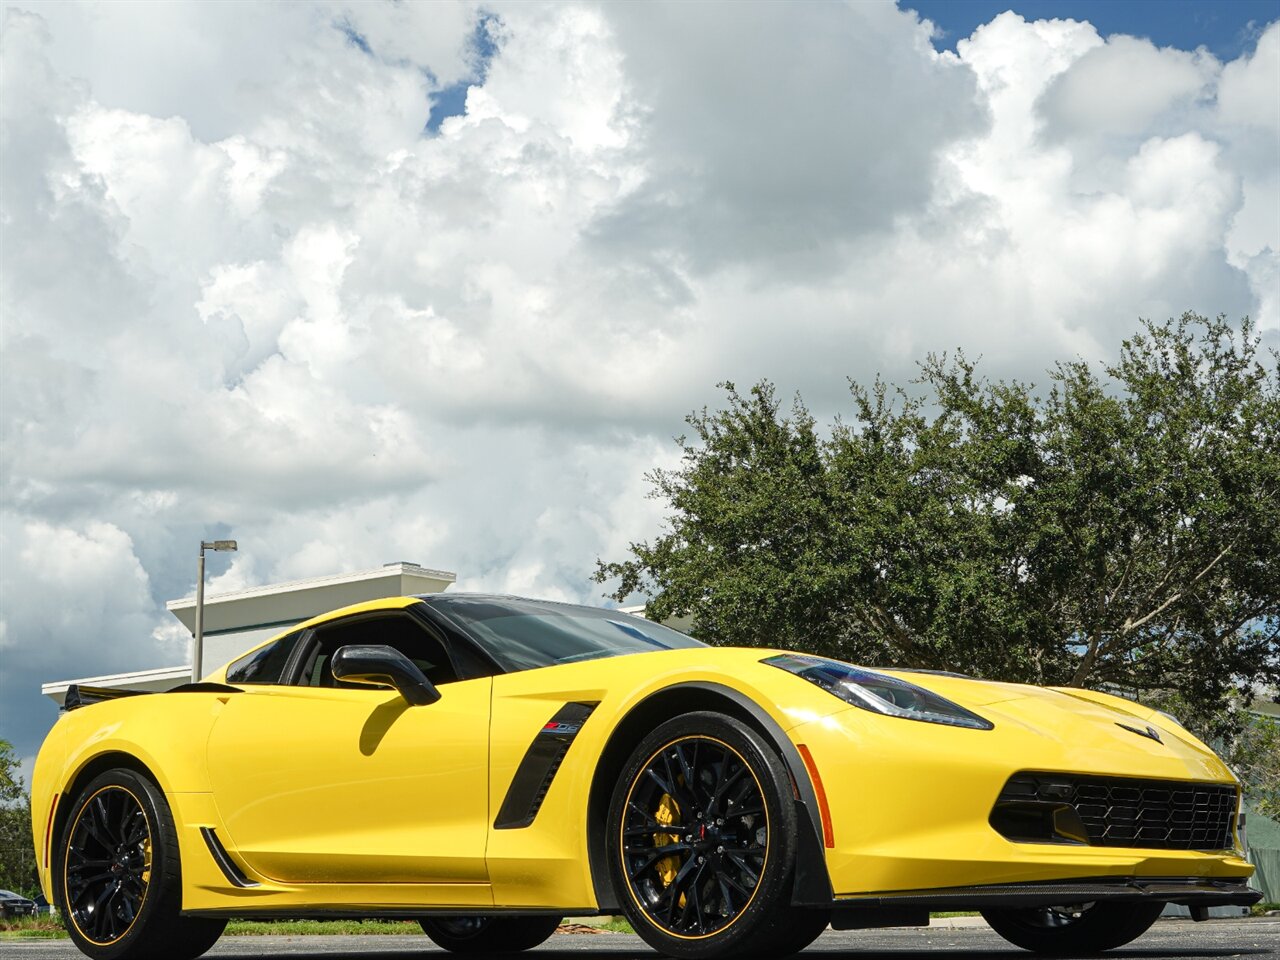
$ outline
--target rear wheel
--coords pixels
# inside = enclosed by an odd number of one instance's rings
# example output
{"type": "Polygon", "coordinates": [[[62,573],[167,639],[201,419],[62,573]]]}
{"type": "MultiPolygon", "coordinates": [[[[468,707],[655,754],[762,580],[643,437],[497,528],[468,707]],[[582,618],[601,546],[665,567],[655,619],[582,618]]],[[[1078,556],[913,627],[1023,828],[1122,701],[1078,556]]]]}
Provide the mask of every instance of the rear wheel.
{"type": "Polygon", "coordinates": [[[700,960],[729,956],[782,956],[802,948],[818,935],[813,916],[790,906],[797,826],[789,779],[780,757],[753,729],[732,718],[709,711],[681,715],[659,726],[635,748],[623,771],[607,817],[609,864],[625,912],[635,931],[654,948],[673,957],[700,960]],[[797,920],[811,921],[798,929],[797,920]]]}
{"type": "Polygon", "coordinates": [[[178,845],[173,817],[162,793],[151,781],[128,769],[115,769],[98,776],[75,798],[56,852],[54,867],[55,897],[71,937],[81,951],[95,960],[191,960],[207,951],[222,933],[226,920],[181,917],[182,892],[178,845]]]}
{"type": "Polygon", "coordinates": [[[1142,935],[1155,921],[1163,910],[1164,903],[1130,902],[1112,903],[1099,902],[1065,906],[984,910],[982,915],[996,932],[1009,942],[1033,952],[1048,955],[1065,955],[1095,953],[1122,946],[1142,935]]]}
{"type": "Polygon", "coordinates": [[[561,918],[541,916],[513,917],[485,916],[461,916],[457,917],[423,918],[420,922],[423,930],[431,940],[444,949],[460,954],[485,955],[520,952],[541,944],[553,934],[559,925],[561,918]]]}

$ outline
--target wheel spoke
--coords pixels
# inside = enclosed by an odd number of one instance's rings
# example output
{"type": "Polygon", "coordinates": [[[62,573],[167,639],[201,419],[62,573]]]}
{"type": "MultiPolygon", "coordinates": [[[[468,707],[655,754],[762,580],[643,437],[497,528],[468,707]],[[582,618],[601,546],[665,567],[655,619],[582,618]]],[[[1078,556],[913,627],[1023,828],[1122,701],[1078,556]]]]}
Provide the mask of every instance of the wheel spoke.
{"type": "MultiPolygon", "coordinates": [[[[629,877],[633,882],[642,874],[662,860],[670,856],[675,855],[666,848],[662,848],[650,855],[641,865],[630,872],[629,877]]],[[[688,848],[686,846],[683,851],[687,852],[688,848]]]]}
{"type": "Polygon", "coordinates": [[[685,892],[685,902],[681,912],[680,925],[688,931],[691,919],[698,922],[698,933],[704,932],[705,928],[698,891],[699,882],[705,869],[705,862],[694,872],[685,892]]]}
{"type": "Polygon", "coordinates": [[[113,846],[112,839],[109,833],[108,819],[105,804],[100,794],[93,799],[90,805],[90,816],[86,827],[90,836],[101,845],[108,848],[113,846]]]}
{"type": "Polygon", "coordinates": [[[677,743],[673,748],[687,791],[688,799],[698,806],[704,806],[696,796],[697,780],[694,771],[695,767],[685,758],[683,744],[677,743]]]}
{"type": "Polygon", "coordinates": [[[106,940],[115,938],[114,927],[112,920],[110,905],[117,892],[113,881],[108,881],[95,898],[84,907],[84,914],[92,933],[106,940]]]}
{"type": "Polygon", "coordinates": [[[656,853],[661,857],[692,850],[694,846],[681,842],[673,842],[668,844],[628,845],[624,851],[629,854],[656,853]]]}
{"type": "Polygon", "coordinates": [[[120,902],[122,917],[127,923],[132,923],[135,916],[134,898],[127,893],[122,888],[120,902]]]}
{"type": "Polygon", "coordinates": [[[726,851],[726,856],[738,865],[740,873],[748,879],[753,889],[759,882],[759,875],[749,866],[744,858],[742,851],[731,851],[726,851]]]}
{"type": "Polygon", "coordinates": [[[653,819],[645,819],[643,822],[626,827],[623,832],[625,836],[640,836],[660,834],[674,834],[680,832],[680,824],[665,824],[653,819]]]}
{"type": "Polygon", "coordinates": [[[651,767],[647,767],[644,774],[648,777],[666,794],[673,797],[675,796],[675,787],[661,776],[651,767]]]}
{"type": "Polygon", "coordinates": [[[134,816],[134,822],[128,833],[124,835],[123,843],[130,845],[139,844],[146,838],[148,830],[146,820],[141,811],[137,811],[134,816]]]}
{"type": "Polygon", "coordinates": [[[641,807],[634,801],[629,801],[627,807],[635,815],[652,823],[660,827],[664,830],[668,830],[673,824],[662,824],[652,817],[650,812],[641,807]]]}
{"type": "Polygon", "coordinates": [[[139,811],[138,811],[129,804],[125,803],[120,803],[121,809],[118,828],[116,834],[123,842],[127,842],[127,838],[130,833],[130,826],[139,811]]]}
{"type": "Polygon", "coordinates": [[[671,759],[668,752],[664,751],[663,759],[668,781],[672,787],[670,794],[682,809],[683,818],[687,821],[690,817],[693,810],[697,810],[698,804],[687,781],[682,782],[680,777],[676,776],[671,764],[671,759]]]}
{"type": "MultiPolygon", "coordinates": [[[[721,782],[712,798],[711,806],[718,810],[721,802],[729,790],[736,784],[740,782],[742,777],[746,776],[747,770],[746,766],[741,766],[721,782]]],[[[749,783],[745,785],[749,788],[751,786],[749,783]]]]}
{"type": "Polygon", "coordinates": [[[78,858],[74,865],[69,865],[69,870],[77,871],[89,868],[100,868],[109,867],[113,860],[102,858],[93,859],[87,858],[78,858]]]}
{"type": "MultiPolygon", "coordinates": [[[[718,872],[716,877],[720,892],[723,911],[729,915],[733,915],[737,913],[737,908],[734,904],[733,896],[731,891],[734,885],[729,877],[722,872],[718,872]]],[[[744,892],[738,887],[739,894],[744,892]]]]}
{"type": "Polygon", "coordinates": [[[74,879],[69,877],[69,882],[73,882],[77,884],[77,889],[81,890],[98,881],[112,876],[111,870],[104,870],[92,875],[85,877],[77,875],[74,879]]]}

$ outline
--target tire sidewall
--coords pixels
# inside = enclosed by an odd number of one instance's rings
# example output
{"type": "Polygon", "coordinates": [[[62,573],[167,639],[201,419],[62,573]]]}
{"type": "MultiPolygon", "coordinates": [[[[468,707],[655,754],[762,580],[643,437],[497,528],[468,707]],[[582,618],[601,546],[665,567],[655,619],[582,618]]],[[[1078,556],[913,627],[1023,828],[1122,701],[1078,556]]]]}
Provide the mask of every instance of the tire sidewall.
{"type": "Polygon", "coordinates": [[[130,954],[158,913],[165,911],[165,900],[172,894],[163,880],[176,873],[174,854],[165,838],[167,825],[172,830],[170,813],[158,790],[149,780],[125,769],[115,769],[97,776],[80,792],[60,834],[53,863],[52,883],[57,907],[62,912],[64,924],[72,940],[81,951],[96,960],[115,960],[130,954]],[[70,909],[66,887],[66,866],[68,847],[75,827],[88,802],[102,790],[111,787],[123,788],[136,798],[146,817],[151,845],[151,874],[141,909],[124,935],[109,944],[102,944],[90,939],[78,929],[70,909]]]}
{"type": "Polygon", "coordinates": [[[479,918],[485,921],[476,931],[458,936],[441,927],[441,922],[450,919],[425,917],[419,921],[424,933],[438,946],[450,952],[474,955],[489,955],[519,952],[529,949],[543,942],[553,934],[562,920],[557,916],[502,916],[497,915],[479,918]]]}
{"type": "Polygon", "coordinates": [[[659,725],[636,746],[625,764],[610,803],[606,826],[607,861],[619,902],[634,929],[650,946],[671,956],[683,958],[715,957],[749,948],[760,934],[769,929],[776,911],[789,906],[795,858],[796,817],[789,775],[776,752],[758,732],[732,717],[713,712],[685,713],[659,725]],[[761,879],[748,906],[724,929],[697,939],[673,935],[649,920],[638,902],[622,864],[620,833],[625,804],[637,777],[655,754],[675,740],[698,736],[709,737],[729,745],[745,759],[759,783],[768,818],[769,846],[761,879]]]}
{"type": "Polygon", "coordinates": [[[1162,912],[1164,903],[1134,902],[1104,902],[1094,904],[1072,923],[1056,928],[1038,926],[1034,921],[1035,912],[1031,910],[983,910],[983,917],[1001,937],[1020,947],[1047,955],[1067,955],[1099,952],[1123,946],[1145,933],[1162,912]]]}

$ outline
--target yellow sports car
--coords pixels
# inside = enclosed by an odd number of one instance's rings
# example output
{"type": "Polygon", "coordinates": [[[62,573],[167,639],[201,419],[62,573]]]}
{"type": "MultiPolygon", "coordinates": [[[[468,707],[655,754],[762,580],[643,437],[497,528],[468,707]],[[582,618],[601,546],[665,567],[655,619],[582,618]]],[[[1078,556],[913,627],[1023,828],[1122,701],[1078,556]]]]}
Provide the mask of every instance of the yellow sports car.
{"type": "Polygon", "coordinates": [[[1139,937],[1168,902],[1186,904],[1201,919],[1210,905],[1254,903],[1239,839],[1239,785],[1212,751],[1169,717],[1128,701],[1085,689],[1046,689],[913,671],[876,671],[784,651],[709,647],[660,625],[609,610],[495,596],[446,594],[381,600],[335,611],[295,627],[194,683],[160,695],[75,687],[35,763],[31,804],[41,883],[83,953],[105,960],[193,958],[214,944],[229,917],[415,917],[435,943],[459,953],[490,954],[528,949],[548,938],[562,917],[621,912],[652,947],[674,957],[786,956],[807,946],[824,930],[927,923],[930,910],[978,909],[1008,941],[1041,953],[1092,952],[1139,937]]]}

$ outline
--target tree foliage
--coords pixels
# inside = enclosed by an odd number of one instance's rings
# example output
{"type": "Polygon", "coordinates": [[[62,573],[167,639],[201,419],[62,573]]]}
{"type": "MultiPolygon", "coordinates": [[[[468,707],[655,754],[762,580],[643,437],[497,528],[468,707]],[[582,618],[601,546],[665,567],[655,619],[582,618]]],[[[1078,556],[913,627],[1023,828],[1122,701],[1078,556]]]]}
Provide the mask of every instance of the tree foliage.
{"type": "Polygon", "coordinates": [[[1239,735],[1235,740],[1229,761],[1245,785],[1247,794],[1254,809],[1273,820],[1280,820],[1280,722],[1273,717],[1260,716],[1250,718],[1242,727],[1239,735]]]}
{"type": "Polygon", "coordinates": [[[1221,717],[1220,705],[1231,690],[1248,699],[1256,684],[1280,681],[1280,364],[1262,350],[1253,326],[1188,314],[1124,340],[1117,360],[1099,368],[1081,360],[1055,365],[1042,396],[1026,382],[986,380],[965,356],[927,358],[913,389],[851,383],[851,415],[822,433],[798,397],[787,414],[766,381],[744,394],[728,383],[725,409],[691,414],[680,468],[652,472],[653,495],[669,504],[668,531],[652,541],[633,543],[629,560],[598,563],[596,581],[613,583],[618,601],[641,592],[653,617],[693,616],[693,633],[708,642],[804,649],[862,663],[956,670],[983,677],[1047,684],[1176,691],[1195,721],[1221,717]]]}
{"type": "Polygon", "coordinates": [[[0,738],[0,889],[7,889],[22,893],[33,893],[36,887],[35,858],[31,825],[30,800],[18,771],[18,761],[9,742],[0,738]]]}

